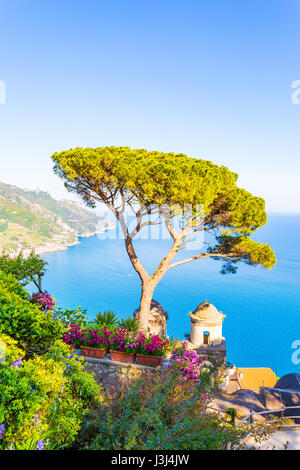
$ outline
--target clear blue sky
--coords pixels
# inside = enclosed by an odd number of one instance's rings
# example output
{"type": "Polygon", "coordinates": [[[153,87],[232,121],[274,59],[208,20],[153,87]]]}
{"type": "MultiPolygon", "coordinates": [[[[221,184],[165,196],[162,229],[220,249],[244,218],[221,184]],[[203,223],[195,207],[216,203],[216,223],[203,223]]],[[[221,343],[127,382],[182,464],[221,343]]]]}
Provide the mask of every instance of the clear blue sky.
{"type": "Polygon", "coordinates": [[[56,197],[70,197],[52,171],[51,153],[72,147],[117,145],[184,153],[222,164],[239,173],[241,186],[266,199],[268,211],[300,211],[300,105],[291,104],[291,82],[300,78],[300,0],[19,0],[0,0],[0,80],[5,81],[7,89],[6,105],[0,105],[0,180],[23,187],[47,189],[56,197]]]}

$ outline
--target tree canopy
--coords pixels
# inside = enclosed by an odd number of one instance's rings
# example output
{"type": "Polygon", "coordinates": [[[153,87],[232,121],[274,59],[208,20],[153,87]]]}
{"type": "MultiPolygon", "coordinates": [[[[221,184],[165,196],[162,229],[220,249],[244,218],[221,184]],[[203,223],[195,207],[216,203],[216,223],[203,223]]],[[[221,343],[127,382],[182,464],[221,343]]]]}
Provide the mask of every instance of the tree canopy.
{"type": "Polygon", "coordinates": [[[7,254],[3,252],[0,256],[0,268],[4,273],[8,274],[12,274],[21,284],[25,286],[30,282],[33,282],[41,293],[41,280],[45,273],[45,266],[48,264],[37,255],[32,252],[26,259],[21,251],[17,257],[11,257],[7,254]]]}
{"type": "Polygon", "coordinates": [[[52,158],[55,162],[54,171],[63,179],[68,190],[79,194],[88,206],[95,207],[97,202],[102,202],[114,213],[124,233],[126,249],[134,268],[142,280],[143,294],[157,284],[167,270],[179,265],[203,258],[223,260],[222,272],[235,272],[237,268],[236,264],[241,261],[251,265],[259,265],[269,269],[276,263],[275,254],[268,244],[259,244],[248,237],[267,222],[264,200],[237,186],[238,175],[224,166],[219,166],[209,161],[188,157],[183,154],[165,153],[141,149],[133,150],[127,147],[100,147],[98,148],[77,148],[53,154],[52,158]],[[132,240],[143,227],[155,223],[146,219],[149,213],[158,213],[160,223],[164,222],[173,240],[173,246],[152,275],[148,274],[135,252],[132,240]],[[189,237],[201,230],[209,235],[209,243],[204,243],[200,252],[193,256],[172,263],[173,259],[178,251],[187,245],[189,237]],[[129,206],[136,217],[136,227],[130,232],[124,216],[124,212],[129,206]],[[184,213],[185,222],[179,233],[172,225],[172,218],[184,213]],[[200,205],[202,209],[198,211],[200,205]]]}
{"type": "Polygon", "coordinates": [[[145,150],[132,150],[126,147],[105,147],[103,148],[77,148],[52,155],[56,173],[65,180],[68,189],[81,195],[87,205],[94,207],[97,200],[115,206],[116,196],[124,196],[127,203],[133,207],[137,203],[148,208],[155,205],[190,205],[194,207],[204,205],[204,215],[203,228],[212,230],[217,227],[230,229],[228,233],[217,237],[217,244],[213,250],[221,254],[224,249],[227,254],[235,255],[236,259],[243,259],[252,264],[260,264],[269,269],[276,263],[274,253],[269,247],[250,240],[247,236],[266,223],[265,202],[262,198],[254,196],[236,185],[238,175],[230,171],[225,166],[218,166],[206,160],[190,158],[182,154],[164,153],[155,151],[149,152],[145,150]]]}

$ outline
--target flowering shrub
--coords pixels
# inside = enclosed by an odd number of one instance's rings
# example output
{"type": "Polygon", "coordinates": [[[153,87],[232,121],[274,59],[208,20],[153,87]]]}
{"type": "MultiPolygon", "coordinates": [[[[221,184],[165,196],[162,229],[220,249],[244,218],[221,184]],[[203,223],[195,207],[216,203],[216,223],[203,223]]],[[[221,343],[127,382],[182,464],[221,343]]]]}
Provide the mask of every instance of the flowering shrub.
{"type": "Polygon", "coordinates": [[[106,327],[104,327],[99,330],[87,329],[82,329],[80,335],[81,333],[81,346],[85,346],[90,347],[101,349],[105,349],[107,350],[110,344],[110,337],[112,333],[108,331],[106,327]]]}
{"type": "Polygon", "coordinates": [[[9,275],[3,276],[0,270],[0,428],[0,450],[11,449],[15,450],[30,449],[35,450],[61,448],[70,446],[79,430],[90,407],[100,404],[100,389],[90,374],[84,369],[83,359],[70,355],[70,348],[61,341],[63,326],[60,321],[54,321],[52,313],[43,312],[39,307],[29,301],[29,296],[19,283],[9,275]]]}
{"type": "Polygon", "coordinates": [[[140,334],[136,332],[131,332],[125,328],[121,329],[122,328],[115,328],[113,333],[110,339],[110,350],[124,352],[128,354],[134,353],[138,350],[140,338],[140,334]]]}
{"type": "Polygon", "coordinates": [[[20,297],[25,300],[29,300],[30,297],[28,293],[12,274],[10,274],[3,272],[0,268],[0,290],[5,289],[12,293],[16,294],[20,297]]]}
{"type": "Polygon", "coordinates": [[[63,336],[63,341],[67,344],[76,348],[80,348],[81,346],[92,347],[100,349],[108,349],[110,345],[110,339],[112,332],[108,331],[106,327],[99,329],[86,329],[82,328],[78,325],[71,324],[69,329],[67,331],[63,336]]]}
{"type": "Polygon", "coordinates": [[[177,450],[213,448],[214,443],[218,449],[231,439],[231,429],[228,425],[228,433],[216,421],[210,432],[208,420],[203,413],[205,402],[200,386],[192,381],[183,381],[172,369],[166,369],[157,374],[147,371],[137,380],[129,381],[124,386],[117,389],[115,395],[105,397],[105,401],[99,410],[99,417],[86,428],[83,436],[79,436],[83,447],[95,450],[136,450],[173,449],[177,450]]]}
{"type": "Polygon", "coordinates": [[[160,337],[157,335],[152,335],[146,336],[142,334],[144,333],[140,333],[139,346],[137,351],[139,354],[156,356],[160,357],[164,356],[164,355],[168,349],[169,345],[169,342],[164,340],[160,337]]]}
{"type": "MultiPolygon", "coordinates": [[[[250,434],[257,442],[268,437],[283,424],[283,421],[272,424],[259,423],[247,424],[238,428],[231,425],[227,418],[215,413],[205,413],[207,400],[203,392],[202,384],[191,380],[184,380],[174,369],[170,368],[156,373],[144,371],[138,379],[130,378],[120,386],[116,388],[115,393],[106,395],[103,402],[97,411],[97,415],[91,416],[80,432],[76,444],[77,448],[96,450],[214,450],[227,449],[230,443],[231,449],[245,449],[245,437],[250,434]]],[[[213,382],[209,385],[214,388],[213,382]]]]}
{"type": "Polygon", "coordinates": [[[198,356],[196,352],[187,348],[186,342],[183,342],[181,346],[175,349],[171,353],[170,362],[170,366],[173,370],[178,372],[186,380],[191,380],[196,383],[200,381],[201,366],[203,362],[198,356]]]}
{"type": "Polygon", "coordinates": [[[55,309],[56,303],[53,297],[45,290],[44,292],[40,293],[33,293],[30,299],[30,302],[36,304],[42,311],[46,313],[55,309]]]}
{"type": "Polygon", "coordinates": [[[0,271],[0,334],[6,334],[17,341],[22,346],[24,345],[27,354],[40,353],[44,352],[51,344],[62,336],[63,332],[63,327],[61,323],[53,320],[53,315],[44,314],[39,307],[29,302],[29,297],[21,286],[15,286],[12,279],[9,276],[9,281],[6,285],[3,280],[0,271]]]}
{"type": "Polygon", "coordinates": [[[64,343],[65,343],[75,348],[79,348],[82,344],[82,336],[81,327],[77,324],[70,324],[70,326],[67,331],[67,332],[64,333],[63,338],[64,343]]]}
{"type": "Polygon", "coordinates": [[[81,360],[75,356],[70,355],[69,348],[61,342],[55,343],[44,356],[36,356],[32,359],[24,359],[24,352],[17,348],[16,342],[7,336],[0,334],[0,340],[4,342],[6,346],[5,362],[0,362],[0,450],[10,449],[15,450],[35,450],[61,448],[68,446],[73,442],[85,417],[89,406],[99,405],[100,390],[90,374],[85,371],[81,360]]]}
{"type": "Polygon", "coordinates": [[[111,332],[105,327],[98,329],[83,329],[78,325],[71,324],[70,327],[63,336],[63,341],[68,344],[77,348],[81,346],[110,349],[114,351],[118,351],[128,353],[138,353],[148,355],[158,356],[160,357],[164,355],[168,348],[169,342],[156,335],[145,336],[142,332],[132,332],[124,328],[115,328],[111,332]]]}

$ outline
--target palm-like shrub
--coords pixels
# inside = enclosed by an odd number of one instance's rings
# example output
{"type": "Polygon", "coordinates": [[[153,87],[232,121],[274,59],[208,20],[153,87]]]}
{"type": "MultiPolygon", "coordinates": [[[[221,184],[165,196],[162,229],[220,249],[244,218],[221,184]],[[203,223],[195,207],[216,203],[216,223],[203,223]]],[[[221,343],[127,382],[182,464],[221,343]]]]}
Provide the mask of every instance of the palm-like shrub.
{"type": "Polygon", "coordinates": [[[109,310],[108,311],[100,312],[96,315],[96,320],[99,327],[103,327],[112,328],[117,326],[118,324],[118,319],[115,313],[109,310]]]}
{"type": "Polygon", "coordinates": [[[122,329],[126,329],[131,332],[135,332],[135,331],[139,330],[139,325],[137,319],[132,317],[126,317],[128,318],[123,318],[119,321],[118,326],[122,329]]]}

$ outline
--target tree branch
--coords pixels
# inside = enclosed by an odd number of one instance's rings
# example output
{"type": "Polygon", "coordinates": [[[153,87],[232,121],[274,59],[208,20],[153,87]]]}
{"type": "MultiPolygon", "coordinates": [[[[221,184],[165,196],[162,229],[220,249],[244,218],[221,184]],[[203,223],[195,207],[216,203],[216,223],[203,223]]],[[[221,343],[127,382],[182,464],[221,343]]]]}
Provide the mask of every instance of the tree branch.
{"type": "Polygon", "coordinates": [[[215,257],[224,258],[230,260],[238,261],[238,259],[235,255],[225,254],[215,253],[211,252],[213,253],[201,253],[190,258],[180,261],[176,262],[169,266],[169,269],[173,268],[177,266],[185,264],[190,262],[196,260],[203,258],[215,257]]]}

